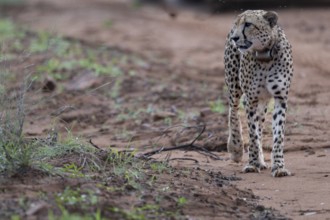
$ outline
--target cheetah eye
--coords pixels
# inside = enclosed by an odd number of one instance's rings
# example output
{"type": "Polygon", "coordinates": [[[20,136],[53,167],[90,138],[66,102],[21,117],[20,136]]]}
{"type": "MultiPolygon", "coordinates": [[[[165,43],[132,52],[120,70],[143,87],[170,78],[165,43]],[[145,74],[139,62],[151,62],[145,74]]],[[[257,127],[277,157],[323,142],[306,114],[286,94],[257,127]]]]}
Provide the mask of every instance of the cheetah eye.
{"type": "Polygon", "coordinates": [[[248,22],[245,22],[245,27],[249,27],[253,24],[252,23],[248,22]]]}

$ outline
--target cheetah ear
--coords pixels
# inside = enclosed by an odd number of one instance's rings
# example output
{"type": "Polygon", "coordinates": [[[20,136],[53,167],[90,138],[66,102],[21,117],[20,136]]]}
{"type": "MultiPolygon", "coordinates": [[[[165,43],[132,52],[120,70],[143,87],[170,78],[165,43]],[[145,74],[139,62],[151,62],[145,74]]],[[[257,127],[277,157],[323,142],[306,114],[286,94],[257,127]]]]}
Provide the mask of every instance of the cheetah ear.
{"type": "Polygon", "coordinates": [[[264,19],[268,21],[270,25],[271,29],[272,28],[277,24],[278,16],[276,12],[272,11],[269,11],[267,12],[263,15],[264,19]]]}

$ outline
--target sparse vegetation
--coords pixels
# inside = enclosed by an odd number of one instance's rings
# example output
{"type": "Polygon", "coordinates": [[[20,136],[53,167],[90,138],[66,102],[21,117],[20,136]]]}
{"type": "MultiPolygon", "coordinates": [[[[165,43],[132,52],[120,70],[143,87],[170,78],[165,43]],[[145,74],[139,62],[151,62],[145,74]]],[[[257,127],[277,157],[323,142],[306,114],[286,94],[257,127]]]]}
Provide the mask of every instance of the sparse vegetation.
{"type": "Polygon", "coordinates": [[[6,19],[0,19],[0,41],[2,42],[11,39],[15,38],[16,39],[20,39],[24,37],[24,32],[18,29],[17,28],[14,23],[10,20],[6,19]]]}
{"type": "Polygon", "coordinates": [[[0,117],[0,173],[5,172],[11,173],[15,173],[21,170],[32,166],[33,148],[35,147],[35,143],[30,143],[26,142],[23,138],[23,128],[25,117],[25,102],[24,104],[26,89],[27,89],[25,83],[20,90],[11,92],[8,91],[5,85],[5,79],[6,75],[2,75],[1,78],[2,78],[0,88],[1,86],[0,100],[1,104],[0,109],[1,114],[0,117]]]}
{"type": "Polygon", "coordinates": [[[78,188],[79,189],[72,189],[69,187],[64,189],[64,191],[59,193],[55,196],[55,200],[57,204],[59,207],[72,206],[82,206],[83,209],[87,209],[88,206],[92,205],[96,205],[98,202],[98,197],[93,191],[89,190],[85,192],[78,188]]]}
{"type": "Polygon", "coordinates": [[[210,104],[211,111],[213,111],[213,112],[222,114],[225,113],[225,107],[221,99],[219,98],[215,101],[211,101],[210,104]]]}
{"type": "Polygon", "coordinates": [[[37,53],[46,52],[52,45],[54,43],[53,40],[48,32],[38,32],[37,35],[37,37],[32,39],[29,46],[29,51],[32,53],[37,53]]]}

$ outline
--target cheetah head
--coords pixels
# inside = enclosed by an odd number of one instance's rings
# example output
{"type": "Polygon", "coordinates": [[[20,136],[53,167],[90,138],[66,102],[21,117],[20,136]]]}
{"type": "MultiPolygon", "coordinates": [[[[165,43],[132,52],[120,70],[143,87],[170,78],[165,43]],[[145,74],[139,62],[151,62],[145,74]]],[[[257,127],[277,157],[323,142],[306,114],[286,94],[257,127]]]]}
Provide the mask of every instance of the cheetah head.
{"type": "Polygon", "coordinates": [[[263,51],[267,49],[271,46],[275,35],[274,31],[274,27],[277,25],[277,21],[278,17],[276,12],[259,10],[248,10],[238,16],[235,22],[234,30],[231,36],[231,40],[233,40],[235,44],[241,53],[248,51],[263,51]]]}

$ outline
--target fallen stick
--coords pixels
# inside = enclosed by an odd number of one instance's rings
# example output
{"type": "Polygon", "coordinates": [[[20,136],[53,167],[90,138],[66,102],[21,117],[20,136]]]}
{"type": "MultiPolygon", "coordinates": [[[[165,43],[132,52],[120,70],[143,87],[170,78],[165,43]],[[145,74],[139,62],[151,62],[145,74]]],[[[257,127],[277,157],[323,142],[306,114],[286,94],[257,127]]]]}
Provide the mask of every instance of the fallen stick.
{"type": "Polygon", "coordinates": [[[219,157],[213,153],[209,151],[203,147],[197,146],[193,144],[201,137],[201,136],[204,132],[206,128],[206,125],[203,125],[202,129],[196,137],[191,143],[177,146],[170,147],[164,148],[166,147],[162,147],[159,149],[155,150],[144,153],[138,157],[142,157],[149,158],[154,155],[162,152],[175,150],[184,149],[189,149],[196,150],[200,153],[203,152],[203,154],[210,157],[215,160],[221,160],[223,159],[219,157]]]}
{"type": "Polygon", "coordinates": [[[191,158],[172,158],[170,159],[169,160],[169,161],[176,160],[190,160],[196,162],[194,163],[199,163],[199,161],[195,159],[191,158]]]}
{"type": "Polygon", "coordinates": [[[92,146],[99,150],[103,151],[103,149],[102,149],[91,141],[93,140],[91,139],[90,138],[89,142],[92,146]]]}

